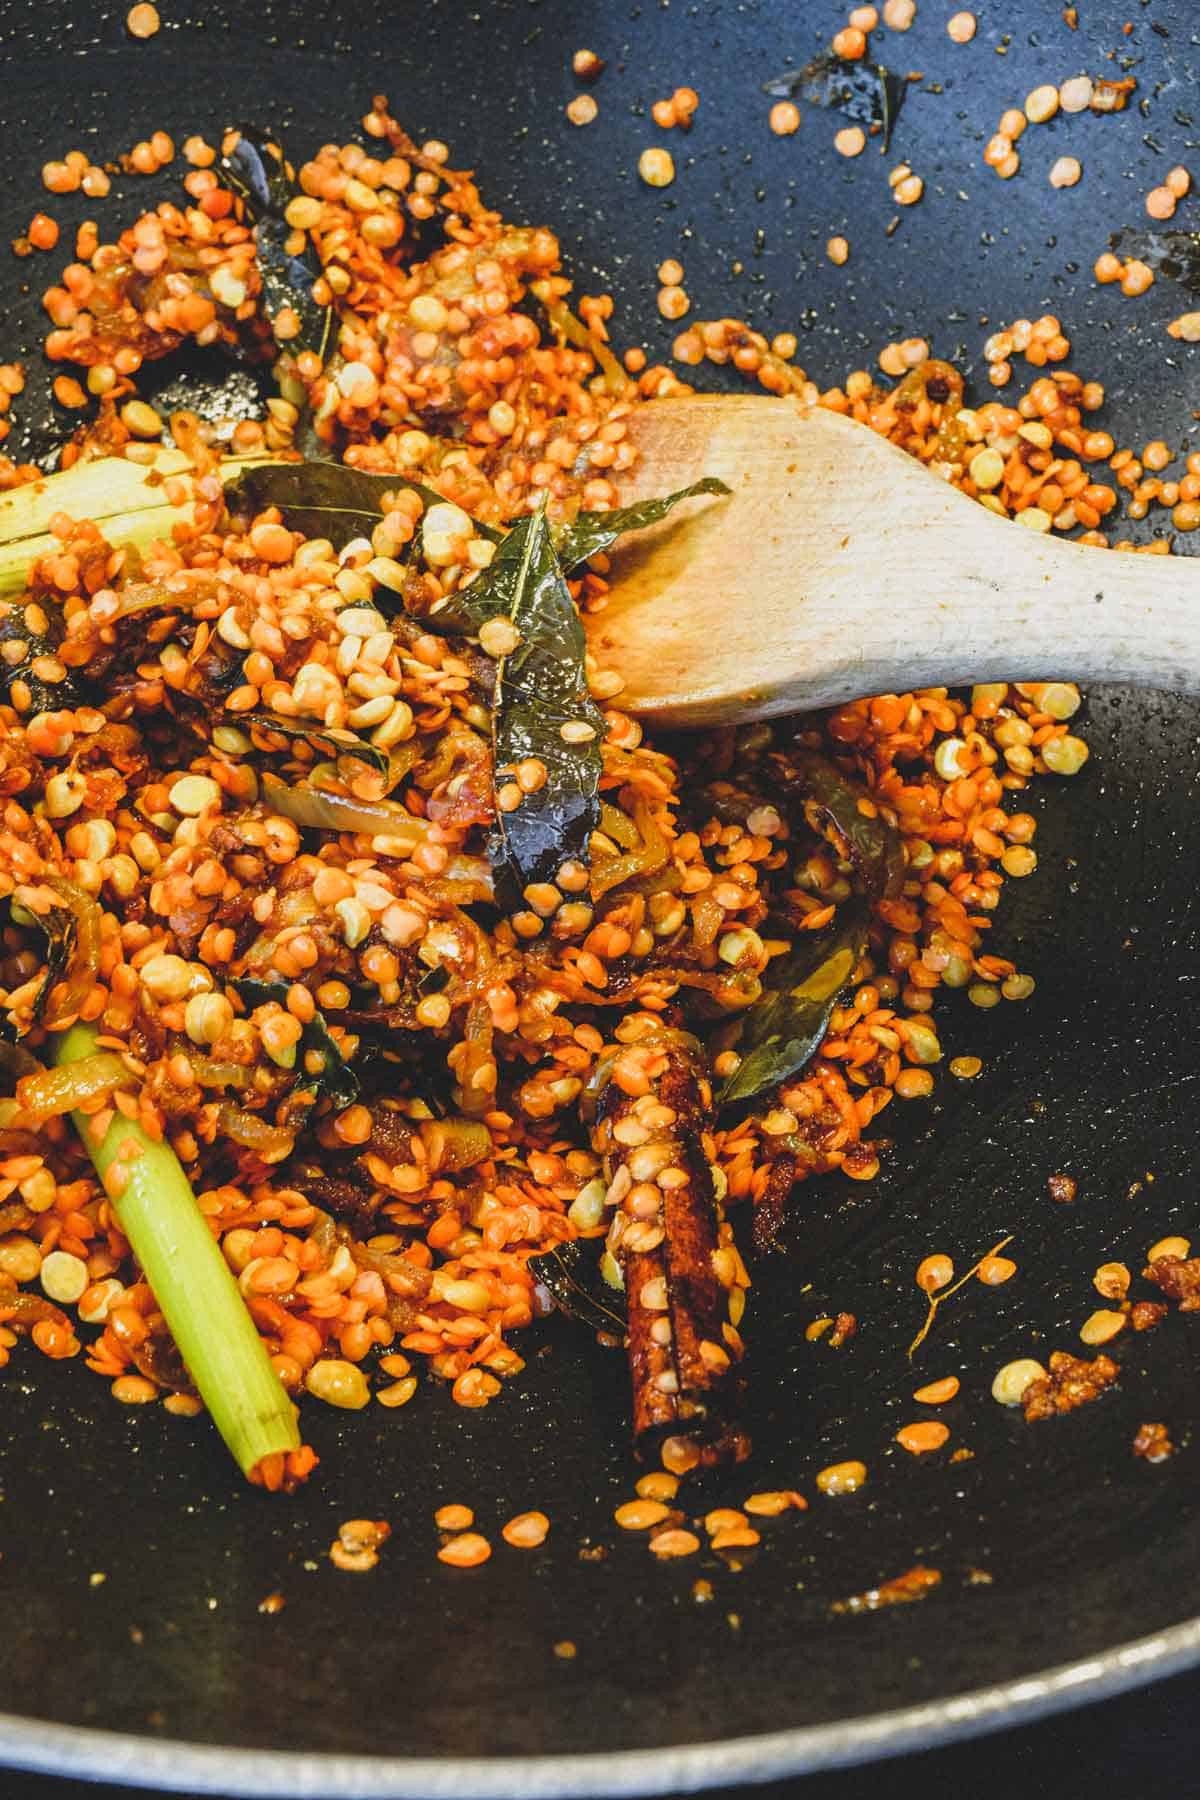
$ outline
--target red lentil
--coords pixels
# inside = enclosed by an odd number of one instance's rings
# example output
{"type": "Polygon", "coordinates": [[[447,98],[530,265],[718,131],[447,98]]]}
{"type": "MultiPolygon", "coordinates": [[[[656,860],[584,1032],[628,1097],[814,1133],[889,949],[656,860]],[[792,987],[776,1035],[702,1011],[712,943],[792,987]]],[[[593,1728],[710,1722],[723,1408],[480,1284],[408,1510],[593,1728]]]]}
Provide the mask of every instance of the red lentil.
{"type": "Polygon", "coordinates": [[[487,1539],[478,1533],[467,1532],[452,1538],[438,1550],[437,1555],[440,1561],[457,1568],[472,1568],[480,1566],[491,1557],[491,1547],[487,1539]]]}
{"type": "Polygon", "coordinates": [[[525,1549],[536,1548],[544,1542],[549,1532],[550,1522],[546,1515],[536,1510],[516,1515],[501,1528],[504,1540],[513,1547],[525,1549]]]}
{"type": "Polygon", "coordinates": [[[956,1397],[960,1389],[960,1383],[958,1377],[950,1376],[926,1384],[914,1391],[913,1398],[920,1403],[932,1405],[944,1404],[956,1397]]]}
{"type": "Polygon", "coordinates": [[[906,1426],[896,1433],[896,1441],[909,1453],[917,1456],[927,1454],[943,1447],[950,1437],[949,1427],[937,1420],[922,1420],[906,1426]]]}

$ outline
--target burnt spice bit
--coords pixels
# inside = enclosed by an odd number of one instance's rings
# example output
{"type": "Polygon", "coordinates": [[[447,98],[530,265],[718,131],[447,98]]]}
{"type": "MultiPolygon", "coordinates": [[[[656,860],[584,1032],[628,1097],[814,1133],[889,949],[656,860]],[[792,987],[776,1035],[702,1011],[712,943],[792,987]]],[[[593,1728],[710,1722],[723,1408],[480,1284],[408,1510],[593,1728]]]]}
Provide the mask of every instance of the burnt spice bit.
{"type": "Polygon", "coordinates": [[[1142,1273],[1162,1291],[1169,1301],[1176,1301],[1180,1312],[1200,1311],[1200,1257],[1186,1259],[1176,1255],[1164,1255],[1151,1260],[1142,1273]]]}
{"type": "Polygon", "coordinates": [[[922,1565],[917,1565],[906,1572],[864,1592],[832,1604],[831,1611],[838,1614],[856,1614],[876,1611],[891,1606],[914,1603],[925,1598],[942,1580],[941,1571],[922,1565]]]}
{"type": "Polygon", "coordinates": [[[1026,1422],[1033,1422],[1068,1413],[1100,1397],[1118,1379],[1119,1367],[1111,1358],[1102,1353],[1089,1362],[1058,1351],[1050,1355],[1048,1376],[1034,1380],[1025,1390],[1021,1400],[1026,1422]]]}
{"type": "Polygon", "coordinates": [[[1175,1447],[1169,1435],[1167,1427],[1161,1423],[1143,1423],[1138,1429],[1133,1442],[1133,1454],[1153,1464],[1164,1461],[1174,1453],[1175,1447]]]}

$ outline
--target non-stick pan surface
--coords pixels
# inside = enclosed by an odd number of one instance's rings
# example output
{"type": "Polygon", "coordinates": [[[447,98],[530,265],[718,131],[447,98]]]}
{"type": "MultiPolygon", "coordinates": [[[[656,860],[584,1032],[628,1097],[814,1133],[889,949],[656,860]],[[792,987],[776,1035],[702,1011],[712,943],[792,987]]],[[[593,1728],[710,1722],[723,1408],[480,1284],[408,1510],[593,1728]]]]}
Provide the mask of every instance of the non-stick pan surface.
{"type": "MultiPolygon", "coordinates": [[[[953,995],[943,1015],[946,1049],[984,1059],[976,1082],[940,1078],[936,1102],[884,1115],[895,1141],[875,1184],[809,1183],[785,1252],[757,1273],[752,1318],[755,1463],[707,1492],[734,1501],[754,1486],[799,1485],[812,1509],[771,1525],[759,1556],[737,1573],[710,1556],[661,1567],[610,1516],[632,1489],[622,1363],[556,1320],[527,1338],[528,1370],[486,1412],[466,1413],[430,1387],[404,1412],[305,1413],[323,1465],[302,1496],[273,1501],[239,1483],[208,1427],[117,1406],[86,1372],[19,1352],[3,1376],[0,1532],[0,1757],[44,1769],[229,1792],[385,1795],[647,1791],[747,1778],[883,1753],[1111,1691],[1197,1654],[1199,1327],[1184,1316],[1120,1346],[1122,1382],[1103,1402],[1062,1421],[1030,1427],[987,1397],[993,1371],[1012,1356],[1076,1347],[1096,1265],[1197,1225],[1196,800],[1200,714],[1176,697],[1109,691],[1091,694],[1085,726],[1094,757],[1079,780],[1039,789],[1039,871],[1007,887],[993,942],[1038,977],[1033,999],[985,1014],[953,995]],[[473,1504],[485,1531],[532,1504],[554,1520],[548,1546],[462,1574],[436,1563],[432,1508],[450,1498],[473,1504]],[[914,1367],[904,1357],[922,1313],[911,1275],[921,1254],[943,1248],[963,1267],[1008,1232],[1021,1272],[999,1291],[973,1285],[946,1309],[914,1367]],[[911,1459],[892,1442],[920,1379],[959,1372],[964,1394],[944,1415],[971,1460],[911,1459]],[[942,1585],[922,1604],[854,1618],[830,1605],[920,1562],[942,1571],[942,1585]],[[340,1520],[386,1517],[394,1534],[371,1576],[339,1574],[325,1556],[340,1520]],[[868,1486],[851,1500],[821,1501],[814,1471],[850,1454],[869,1464],[868,1486]],[[829,1306],[858,1314],[860,1334],[838,1353],[804,1341],[803,1326],[829,1306]],[[1154,1468],[1130,1454],[1141,1421],[1166,1421],[1179,1453],[1154,1468]],[[1074,1204],[1051,1201],[1048,1176],[1075,1177],[1074,1204]]],[[[824,44],[840,15],[827,5],[402,4],[337,7],[162,3],[164,30],[135,46],[116,9],[0,3],[5,165],[0,238],[14,237],[40,203],[39,164],[77,144],[101,161],[162,125],[182,136],[253,118],[282,128],[297,154],[347,135],[380,89],[417,136],[443,137],[507,215],[557,228],[582,291],[616,293],[615,338],[665,353],[672,331],[655,312],[656,263],[679,256],[697,315],[732,313],[801,336],[801,361],[822,384],[870,363],[890,337],[922,334],[976,376],[987,326],[1054,311],[1074,339],[1071,365],[1108,383],[1107,422],[1119,442],[1188,438],[1197,383],[1163,326],[1191,302],[1161,282],[1139,302],[1093,286],[1089,271],[1110,227],[1139,220],[1144,192],[1193,147],[1198,51],[1190,5],[1087,1],[1074,34],[1054,4],[981,4],[975,43],[951,45],[940,0],[924,0],[915,30],[875,40],[894,69],[925,71],[906,103],[889,162],[832,155],[833,118],[809,109],[795,138],[771,137],[760,83],[824,44]],[[1041,82],[1131,68],[1140,87],[1123,116],[1065,119],[1027,134],[1022,176],[1003,185],[980,162],[999,112],[1041,82]],[[686,81],[702,94],[696,129],[673,140],[678,182],[655,193],[635,177],[653,100],[686,81]],[[572,51],[587,44],[607,59],[597,123],[581,132],[565,122],[572,51]],[[895,229],[884,170],[904,158],[926,178],[925,198],[895,229]],[[1051,191],[1048,164],[1068,149],[1085,164],[1079,189],[1051,191]],[[842,270],[823,257],[834,231],[853,246],[842,270]]],[[[38,296],[60,259],[4,260],[1,355],[25,354],[33,375],[11,442],[43,453],[63,431],[37,360],[38,296]]],[[[52,204],[60,219],[125,220],[161,186],[129,178],[105,204],[52,204]]]]}

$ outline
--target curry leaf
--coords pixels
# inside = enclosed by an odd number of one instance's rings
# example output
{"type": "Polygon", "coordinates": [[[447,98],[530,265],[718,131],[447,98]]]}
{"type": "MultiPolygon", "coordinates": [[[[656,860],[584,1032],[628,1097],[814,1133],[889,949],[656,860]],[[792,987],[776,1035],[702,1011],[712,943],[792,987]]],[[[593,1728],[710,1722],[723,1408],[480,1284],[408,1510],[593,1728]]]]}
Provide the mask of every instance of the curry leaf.
{"type": "Polygon", "coordinates": [[[497,788],[513,782],[516,767],[528,758],[540,761],[547,777],[537,792],[524,794],[514,811],[500,808],[488,849],[499,882],[518,898],[530,883],[552,882],[566,859],[589,860],[589,839],[599,820],[599,786],[605,721],[586,687],[584,630],[553,547],[544,507],[522,520],[507,536],[488,570],[473,587],[485,584],[496,605],[492,616],[506,613],[517,635],[517,644],[498,664],[493,710],[493,758],[497,788]]]}
{"type": "Polygon", "coordinates": [[[903,881],[906,867],[902,842],[898,832],[884,820],[867,791],[842,775],[836,766],[815,752],[799,749],[783,760],[784,786],[792,788],[835,827],[843,839],[868,899],[873,902],[895,895],[903,881]]]}
{"type": "MultiPolygon", "coordinates": [[[[296,1069],[298,1086],[311,1089],[319,1096],[326,1096],[336,1109],[340,1110],[352,1104],[359,1095],[359,1082],[332,1037],[321,1012],[317,1011],[305,1025],[299,1042],[296,1069]],[[310,1055],[319,1060],[321,1066],[316,1070],[308,1069],[307,1062],[310,1055]]],[[[244,977],[235,980],[230,984],[246,1003],[253,1008],[275,1001],[286,1008],[288,986],[287,982],[244,977]]]]}
{"type": "Polygon", "coordinates": [[[573,1320],[609,1337],[624,1338],[627,1326],[623,1295],[606,1282],[601,1271],[602,1244],[595,1240],[576,1239],[562,1242],[530,1259],[528,1266],[536,1278],[549,1290],[559,1310],[573,1320]]]}
{"type": "Polygon", "coordinates": [[[379,775],[386,777],[391,773],[391,754],[350,732],[327,729],[313,721],[286,718],[271,712],[252,712],[240,715],[240,722],[288,739],[297,739],[311,743],[335,758],[347,757],[365,763],[379,775]]]}
{"type": "Polygon", "coordinates": [[[798,934],[800,941],[785,957],[770,965],[769,980],[780,983],[747,1013],[739,1050],[741,1060],[719,1093],[719,1105],[748,1100],[794,1076],[815,1054],[825,1035],[838,994],[846,986],[866,947],[870,908],[862,901],[848,901],[839,910],[839,917],[829,932],[798,934]]]}
{"type": "Polygon", "coordinates": [[[869,131],[874,127],[881,135],[883,152],[889,147],[890,137],[907,91],[907,83],[881,64],[862,61],[849,61],[825,52],[799,70],[788,71],[764,84],[763,91],[771,96],[787,98],[798,96],[811,105],[836,109],[869,131]]]}
{"type": "Polygon", "coordinates": [[[287,206],[300,194],[280,151],[266,135],[248,127],[240,127],[237,144],[220,161],[224,181],[241,201],[255,232],[256,257],[262,284],[265,311],[272,322],[284,307],[292,308],[300,322],[300,331],[287,341],[292,352],[311,351],[324,360],[329,347],[334,318],[332,305],[321,305],[313,296],[313,286],[323,275],[323,266],[310,244],[298,256],[285,248],[294,231],[284,217],[287,206]]]}
{"type": "MultiPolygon", "coordinates": [[[[72,959],[76,941],[76,926],[74,916],[68,907],[56,905],[41,913],[35,913],[9,896],[0,902],[0,919],[5,923],[40,934],[42,940],[41,953],[45,960],[45,969],[31,1010],[34,1023],[40,1019],[52,990],[66,975],[72,959]]],[[[0,1017],[0,1038],[13,1042],[21,1035],[8,1014],[0,1017]]]]}
{"type": "Polygon", "coordinates": [[[820,933],[797,932],[791,951],[768,966],[769,991],[747,1012],[738,1049],[741,1059],[718,1096],[721,1106],[750,1099],[799,1073],[820,1047],[839,993],[846,986],[866,950],[872,911],[879,901],[898,892],[906,864],[899,834],[883,819],[869,794],[817,753],[801,750],[779,760],[782,793],[793,795],[834,826],[845,843],[859,881],[859,892],[839,906],[832,926],[820,933]]]}
{"type": "MultiPolygon", "coordinates": [[[[230,512],[252,513],[277,506],[289,527],[311,538],[326,538],[339,550],[356,537],[369,537],[384,516],[384,497],[405,490],[416,493],[427,507],[445,499],[436,490],[398,474],[375,474],[329,461],[315,460],[303,462],[260,463],[246,468],[225,489],[230,512]]],[[[502,534],[494,528],[475,522],[475,532],[493,542],[499,542],[502,534]]]]}
{"type": "MultiPolygon", "coordinates": [[[[531,522],[544,516],[540,511],[522,519],[500,539],[495,555],[487,569],[436,605],[423,622],[431,629],[446,635],[476,635],[487,622],[496,618],[513,617],[524,580],[531,522]]],[[[555,559],[549,529],[545,528],[549,554],[561,574],[561,567],[555,559]]]]}
{"type": "Polygon", "coordinates": [[[569,573],[594,556],[607,550],[625,533],[644,529],[663,520],[682,500],[707,495],[728,495],[731,489],[717,477],[705,477],[690,486],[668,495],[601,512],[581,512],[572,523],[562,528],[556,535],[556,546],[562,568],[569,573]]]}

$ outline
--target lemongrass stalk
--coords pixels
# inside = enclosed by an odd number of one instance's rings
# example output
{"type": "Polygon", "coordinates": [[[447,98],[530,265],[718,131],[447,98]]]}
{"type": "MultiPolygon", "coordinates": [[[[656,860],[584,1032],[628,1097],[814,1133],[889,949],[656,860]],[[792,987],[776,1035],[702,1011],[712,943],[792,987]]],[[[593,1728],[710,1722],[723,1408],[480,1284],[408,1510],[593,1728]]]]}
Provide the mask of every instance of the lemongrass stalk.
{"type": "MultiPolygon", "coordinates": [[[[170,542],[176,524],[193,525],[196,505],[190,496],[182,505],[174,505],[164,492],[164,479],[193,472],[193,463],[181,450],[159,449],[151,462],[141,462],[118,456],[79,461],[70,468],[0,494],[0,601],[20,594],[26,588],[29,568],[36,559],[61,549],[61,541],[50,532],[50,522],[57,514],[94,522],[114,549],[131,546],[143,549],[156,541],[170,542]]],[[[249,465],[275,459],[261,455],[227,459],[218,468],[223,480],[231,479],[249,465]]]]}
{"type": "MultiPolygon", "coordinates": [[[[171,1146],[155,1140],[118,1110],[97,1142],[95,1117],[76,1111],[71,1116],[202,1400],[239,1466],[248,1477],[264,1458],[300,1448],[296,1410],[282,1386],[237,1285],[171,1146]]],[[[80,1022],[63,1035],[55,1055],[60,1068],[95,1054],[97,1033],[94,1026],[80,1022]]]]}

